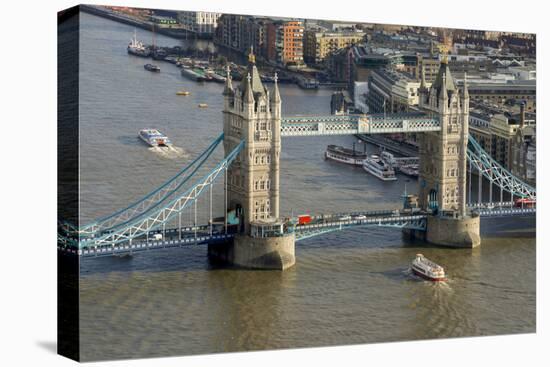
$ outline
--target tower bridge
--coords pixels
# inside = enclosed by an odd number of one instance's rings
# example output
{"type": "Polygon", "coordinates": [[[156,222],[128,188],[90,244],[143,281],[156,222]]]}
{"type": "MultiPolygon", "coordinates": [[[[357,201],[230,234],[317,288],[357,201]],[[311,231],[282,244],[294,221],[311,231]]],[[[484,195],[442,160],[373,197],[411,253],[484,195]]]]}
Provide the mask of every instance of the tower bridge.
{"type": "Polygon", "coordinates": [[[223,92],[223,132],[203,153],[164,184],[127,208],[77,228],[68,223],[59,223],[58,248],[83,256],[97,256],[128,253],[189,245],[206,244],[211,259],[249,268],[286,269],[295,263],[295,242],[347,228],[374,226],[396,228],[435,244],[456,247],[475,247],[480,245],[479,218],[517,215],[532,215],[537,211],[534,206],[516,208],[513,202],[503,202],[503,190],[513,197],[536,199],[536,189],[524,183],[491,158],[468,133],[469,97],[466,83],[459,90],[444,60],[435,80],[428,90],[423,72],[419,92],[419,106],[422,112],[403,114],[372,114],[333,116],[282,116],[280,95],[276,75],[273,89],[269,90],[263,85],[252,52],[249,56],[247,77],[238,85],[233,85],[229,72],[223,92]],[[297,224],[294,218],[280,218],[280,169],[281,137],[298,137],[390,133],[403,133],[418,133],[420,167],[418,200],[419,208],[414,212],[395,208],[374,212],[370,211],[313,216],[312,223],[297,224]],[[472,183],[471,174],[473,170],[501,191],[501,203],[481,203],[481,180],[479,186],[478,203],[472,203],[472,183]],[[224,196],[223,217],[213,218],[212,192],[215,180],[223,180],[224,196]],[[223,143],[225,156],[208,174],[198,177],[200,169],[218,146],[223,143]],[[197,215],[199,199],[207,201],[209,210],[207,223],[200,223],[197,215]]]}

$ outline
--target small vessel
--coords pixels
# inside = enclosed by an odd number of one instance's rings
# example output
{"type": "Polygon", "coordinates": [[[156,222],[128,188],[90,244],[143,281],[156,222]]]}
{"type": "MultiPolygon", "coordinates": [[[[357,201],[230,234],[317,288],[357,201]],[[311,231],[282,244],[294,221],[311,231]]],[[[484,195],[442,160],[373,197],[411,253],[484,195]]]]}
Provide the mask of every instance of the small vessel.
{"type": "Polygon", "coordinates": [[[385,150],[380,153],[380,158],[387,164],[393,167],[395,167],[397,162],[393,154],[385,150]]]}
{"type": "Polygon", "coordinates": [[[413,177],[418,177],[419,175],[419,165],[417,164],[412,164],[408,165],[403,165],[399,167],[399,171],[404,174],[413,177]]]}
{"type": "Polygon", "coordinates": [[[176,92],[177,95],[181,95],[185,96],[190,95],[190,92],[188,91],[181,90],[176,92]]]}
{"type": "Polygon", "coordinates": [[[144,129],[139,131],[139,137],[149,145],[153,147],[162,146],[166,146],[171,145],[171,142],[166,135],[162,134],[161,132],[156,129],[144,129]]]}
{"type": "Polygon", "coordinates": [[[444,268],[439,265],[431,261],[426,258],[421,254],[416,254],[415,258],[411,264],[411,269],[414,274],[424,279],[432,281],[445,281],[446,279],[444,268]]]}
{"type": "Polygon", "coordinates": [[[397,180],[394,169],[389,165],[382,160],[378,155],[373,155],[366,158],[363,162],[363,169],[367,172],[384,181],[392,181],[397,180]]]}
{"type": "Polygon", "coordinates": [[[362,165],[364,160],[367,158],[367,154],[364,152],[359,152],[355,150],[355,147],[352,149],[345,148],[341,146],[333,145],[328,145],[325,154],[325,159],[328,159],[352,165],[362,165]]]}
{"type": "Polygon", "coordinates": [[[226,79],[227,78],[216,73],[212,73],[208,76],[210,76],[214,82],[221,83],[225,83],[226,79]]]}
{"type": "Polygon", "coordinates": [[[155,60],[164,60],[167,56],[168,54],[166,50],[162,48],[155,48],[151,56],[155,60]]]}
{"type": "Polygon", "coordinates": [[[318,89],[319,87],[319,82],[315,79],[311,78],[299,77],[297,79],[298,86],[302,88],[303,89],[318,89]]]}
{"type": "Polygon", "coordinates": [[[205,108],[209,106],[205,103],[199,103],[198,106],[200,108],[205,108]]]}
{"type": "Polygon", "coordinates": [[[152,64],[145,64],[144,67],[147,70],[153,72],[160,72],[160,68],[156,65],[152,64]]]}
{"type": "Polygon", "coordinates": [[[137,56],[144,57],[149,57],[151,53],[149,49],[144,46],[142,42],[137,40],[137,37],[135,29],[134,31],[134,35],[129,44],[127,48],[127,52],[130,54],[137,56]]]}

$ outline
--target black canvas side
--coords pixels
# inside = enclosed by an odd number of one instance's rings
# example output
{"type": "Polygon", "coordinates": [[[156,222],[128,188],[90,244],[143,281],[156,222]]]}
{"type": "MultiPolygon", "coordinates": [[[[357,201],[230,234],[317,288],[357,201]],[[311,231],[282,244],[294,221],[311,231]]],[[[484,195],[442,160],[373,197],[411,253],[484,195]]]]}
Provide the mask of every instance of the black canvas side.
{"type": "Polygon", "coordinates": [[[79,222],[78,188],[79,168],[79,66],[79,7],[76,6],[58,13],[58,157],[58,278],[58,285],[57,289],[58,305],[57,319],[58,331],[57,352],[61,355],[76,360],[80,360],[79,339],[79,259],[77,255],[68,251],[59,236],[66,236],[67,232],[63,230],[64,224],[68,223],[78,226],[79,222]]]}

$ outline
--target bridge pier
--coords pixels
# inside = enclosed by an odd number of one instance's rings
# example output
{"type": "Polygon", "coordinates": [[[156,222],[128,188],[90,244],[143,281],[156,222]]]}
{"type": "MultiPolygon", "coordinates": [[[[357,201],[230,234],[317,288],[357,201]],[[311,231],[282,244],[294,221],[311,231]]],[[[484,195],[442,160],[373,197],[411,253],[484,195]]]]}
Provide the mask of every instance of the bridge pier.
{"type": "Polygon", "coordinates": [[[427,221],[427,227],[425,240],[432,244],[443,246],[459,248],[475,248],[481,244],[480,237],[480,217],[475,215],[457,216],[450,216],[438,215],[436,216],[428,216],[427,221]]]}
{"type": "Polygon", "coordinates": [[[251,269],[274,270],[285,270],[291,267],[295,264],[295,237],[293,232],[275,237],[254,237],[242,234],[236,235],[232,241],[217,244],[213,243],[208,245],[208,257],[212,262],[244,268],[251,269]]]}
{"type": "Polygon", "coordinates": [[[477,247],[481,244],[480,237],[480,216],[465,216],[461,217],[436,215],[427,217],[427,227],[425,231],[416,229],[404,228],[402,232],[404,237],[409,240],[417,240],[436,245],[457,248],[473,248],[477,247]]]}

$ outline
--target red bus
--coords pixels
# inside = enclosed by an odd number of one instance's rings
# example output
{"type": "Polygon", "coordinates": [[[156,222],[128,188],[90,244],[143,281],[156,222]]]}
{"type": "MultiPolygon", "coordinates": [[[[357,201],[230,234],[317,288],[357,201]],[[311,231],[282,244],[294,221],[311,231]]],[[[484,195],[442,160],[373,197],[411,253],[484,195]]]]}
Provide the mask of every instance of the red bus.
{"type": "Polygon", "coordinates": [[[536,200],[535,199],[527,198],[519,198],[521,199],[516,199],[514,203],[514,206],[518,208],[534,208],[536,204],[536,200]]]}

